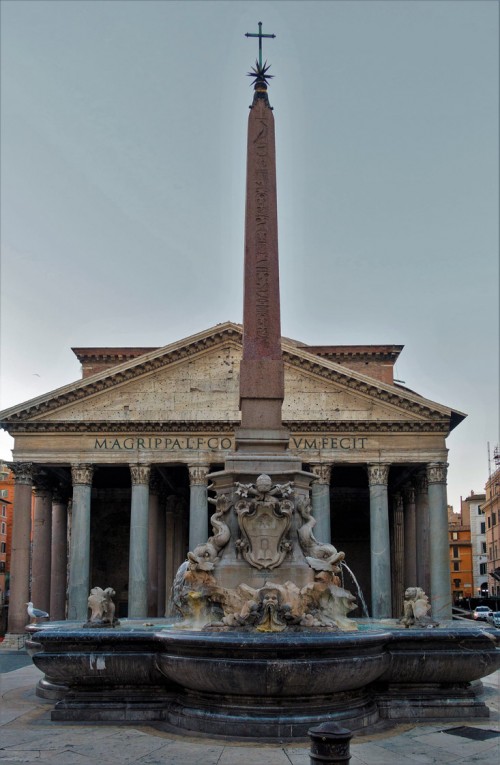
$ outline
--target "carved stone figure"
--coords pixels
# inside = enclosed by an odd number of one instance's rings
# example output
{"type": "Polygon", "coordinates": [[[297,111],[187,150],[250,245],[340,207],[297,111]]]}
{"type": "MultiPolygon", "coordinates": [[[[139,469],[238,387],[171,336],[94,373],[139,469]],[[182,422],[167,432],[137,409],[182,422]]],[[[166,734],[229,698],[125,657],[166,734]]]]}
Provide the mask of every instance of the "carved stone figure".
{"type": "Polygon", "coordinates": [[[230,531],[228,526],[223,520],[223,516],[229,509],[231,505],[226,495],[222,494],[215,499],[211,498],[208,501],[216,505],[216,511],[211,517],[211,522],[214,533],[206,543],[197,546],[194,551],[187,552],[189,570],[209,571],[213,570],[217,561],[219,553],[228,542],[230,537],[230,531]]]}
{"type": "Polygon", "coordinates": [[[116,594],[114,590],[110,587],[103,589],[99,587],[93,587],[88,598],[88,607],[91,612],[90,618],[84,627],[104,627],[115,626],[119,624],[118,620],[115,616],[115,605],[112,599],[116,594]]]}
{"type": "Polygon", "coordinates": [[[314,536],[313,531],[316,521],[312,515],[311,503],[309,498],[300,498],[297,503],[297,509],[304,522],[298,530],[299,543],[309,565],[316,571],[332,571],[338,573],[340,570],[337,564],[345,558],[345,552],[338,552],[333,545],[326,543],[320,543],[314,536]]]}
{"type": "Polygon", "coordinates": [[[258,590],[243,582],[234,588],[221,585],[216,567],[223,549],[229,542],[231,530],[224,517],[232,506],[228,495],[222,494],[208,501],[217,507],[211,519],[214,534],[207,541],[188,553],[187,559],[178,570],[174,583],[171,601],[175,609],[192,628],[220,631],[244,629],[265,632],[298,631],[304,629],[333,630],[355,630],[358,626],[346,615],[357,606],[354,596],[342,587],[338,575],[344,555],[332,545],[318,542],[313,533],[316,522],[312,515],[310,501],[304,497],[295,503],[303,523],[296,533],[307,564],[314,570],[314,579],[300,589],[293,581],[284,581],[279,568],[294,546],[289,536],[294,510],[294,487],[291,482],[273,485],[270,475],[262,474],[251,484],[235,483],[236,500],[234,507],[241,536],[235,542],[237,556],[255,569],[275,571],[276,582],[267,580],[258,590]]]}
{"type": "Polygon", "coordinates": [[[281,485],[277,484],[273,487],[271,478],[267,475],[262,475],[257,478],[255,485],[236,483],[236,493],[243,498],[234,504],[242,536],[236,543],[237,550],[250,565],[259,569],[273,569],[278,567],[291,549],[291,544],[287,537],[291,522],[293,510],[293,502],[287,498],[293,494],[293,488],[291,483],[281,485]]]}
{"type": "Polygon", "coordinates": [[[400,621],[406,628],[415,627],[423,627],[438,626],[428,615],[431,608],[428,597],[422,589],[418,587],[410,587],[406,589],[404,597],[404,611],[403,616],[400,621]]]}

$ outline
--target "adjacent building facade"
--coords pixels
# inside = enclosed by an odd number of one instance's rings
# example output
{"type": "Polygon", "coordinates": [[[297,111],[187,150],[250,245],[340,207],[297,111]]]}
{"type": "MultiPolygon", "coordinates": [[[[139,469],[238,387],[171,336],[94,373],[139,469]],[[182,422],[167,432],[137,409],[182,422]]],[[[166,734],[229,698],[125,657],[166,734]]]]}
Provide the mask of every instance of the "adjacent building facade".
{"type": "Polygon", "coordinates": [[[496,470],[490,477],[486,484],[485,491],[485,500],[483,506],[485,525],[487,558],[488,582],[488,590],[490,595],[500,599],[500,465],[500,452],[497,446],[495,450],[495,456],[496,470]]]}
{"type": "Polygon", "coordinates": [[[486,540],[486,523],[483,506],[486,498],[484,492],[483,494],[472,491],[467,498],[461,500],[462,514],[463,519],[469,526],[470,532],[472,563],[472,582],[474,597],[484,597],[488,595],[487,547],[486,540]]]}
{"type": "Polygon", "coordinates": [[[474,597],[473,566],[471,535],[471,530],[467,508],[463,509],[458,513],[453,512],[453,508],[449,505],[448,510],[450,565],[450,574],[452,598],[454,604],[461,604],[464,599],[474,597]]]}
{"type": "MultiPolygon", "coordinates": [[[[17,598],[11,605],[9,632],[23,631],[26,621],[25,604],[29,599],[56,619],[85,617],[76,608],[73,593],[83,586],[114,587],[120,616],[127,615],[129,587],[139,578],[147,576],[148,600],[143,605],[143,617],[164,615],[174,574],[188,551],[210,535],[209,515],[210,473],[221,468],[235,444],[235,430],[239,424],[239,373],[242,350],[242,326],[228,322],[162,348],[74,348],[83,368],[81,380],[0,413],[0,423],[15,438],[14,459],[16,518],[14,532],[16,553],[10,581],[17,598]],[[147,560],[135,547],[137,524],[146,523],[150,532],[147,560]],[[31,494],[34,492],[34,517],[31,525],[31,494]]],[[[384,564],[391,569],[393,615],[400,616],[405,587],[419,585],[429,594],[449,578],[446,484],[447,456],[446,437],[465,415],[423,397],[393,381],[393,366],[403,346],[308,346],[285,338],[281,341],[285,368],[284,426],[290,433],[288,448],[316,478],[312,488],[313,511],[330,516],[331,541],[344,552],[368,603],[378,596],[371,583],[371,558],[381,553],[372,547],[382,525],[390,547],[383,551],[384,564]]]]}
{"type": "Polygon", "coordinates": [[[0,635],[4,634],[6,630],[6,616],[9,597],[10,562],[11,562],[12,542],[13,512],[14,484],[14,476],[7,463],[0,461],[0,635]]]}

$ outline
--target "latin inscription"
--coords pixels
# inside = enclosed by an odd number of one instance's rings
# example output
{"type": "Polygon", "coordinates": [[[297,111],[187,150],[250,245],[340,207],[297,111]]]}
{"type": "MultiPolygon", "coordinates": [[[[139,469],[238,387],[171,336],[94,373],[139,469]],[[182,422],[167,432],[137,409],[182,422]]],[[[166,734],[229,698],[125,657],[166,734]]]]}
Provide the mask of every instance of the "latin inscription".
{"type": "Polygon", "coordinates": [[[113,437],[96,438],[94,448],[100,450],[165,450],[169,451],[180,450],[201,450],[205,449],[220,450],[228,450],[234,448],[234,440],[228,437],[203,437],[189,436],[169,437],[150,436],[146,437],[127,437],[123,438],[113,437]]]}
{"type": "Polygon", "coordinates": [[[319,436],[310,438],[304,437],[298,438],[292,437],[290,440],[290,448],[300,450],[306,450],[310,449],[319,450],[334,450],[338,449],[345,450],[360,450],[365,449],[365,444],[368,439],[364,437],[343,436],[343,437],[319,436]]]}
{"type": "MultiPolygon", "coordinates": [[[[104,437],[95,439],[94,449],[101,450],[125,451],[130,450],[163,450],[167,451],[188,450],[234,450],[234,439],[229,437],[211,436],[180,436],[151,436],[139,437],[135,436],[123,437],[104,437]]],[[[289,445],[290,449],[299,451],[316,450],[362,450],[366,448],[368,437],[348,436],[318,436],[304,437],[291,437],[289,445]]]]}

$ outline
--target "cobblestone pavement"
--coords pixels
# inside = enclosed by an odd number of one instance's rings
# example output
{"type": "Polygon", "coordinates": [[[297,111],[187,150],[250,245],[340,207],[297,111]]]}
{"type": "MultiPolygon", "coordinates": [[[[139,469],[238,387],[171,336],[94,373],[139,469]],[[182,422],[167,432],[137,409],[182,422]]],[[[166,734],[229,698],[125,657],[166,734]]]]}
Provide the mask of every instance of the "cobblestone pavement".
{"type": "MultiPolygon", "coordinates": [[[[57,765],[86,765],[92,761],[100,765],[247,765],[310,765],[309,743],[253,745],[170,734],[147,725],[79,724],[50,722],[51,704],[37,698],[34,691],[35,685],[41,674],[31,663],[24,652],[7,652],[0,659],[0,763],[31,763],[57,765]]],[[[352,740],[350,765],[398,765],[402,763],[472,765],[500,765],[500,671],[484,679],[484,698],[490,709],[490,717],[475,721],[411,724],[402,724],[388,731],[356,737],[352,740]]]]}

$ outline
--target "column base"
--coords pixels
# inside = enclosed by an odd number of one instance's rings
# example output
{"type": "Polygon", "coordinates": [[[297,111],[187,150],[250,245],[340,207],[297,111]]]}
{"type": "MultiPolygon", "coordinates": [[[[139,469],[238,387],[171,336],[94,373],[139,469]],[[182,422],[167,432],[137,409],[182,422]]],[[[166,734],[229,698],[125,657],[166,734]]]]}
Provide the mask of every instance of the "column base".
{"type": "Polygon", "coordinates": [[[25,647],[26,635],[22,634],[11,633],[7,633],[4,637],[3,641],[0,644],[0,651],[5,650],[3,651],[23,650],[25,647]]]}

